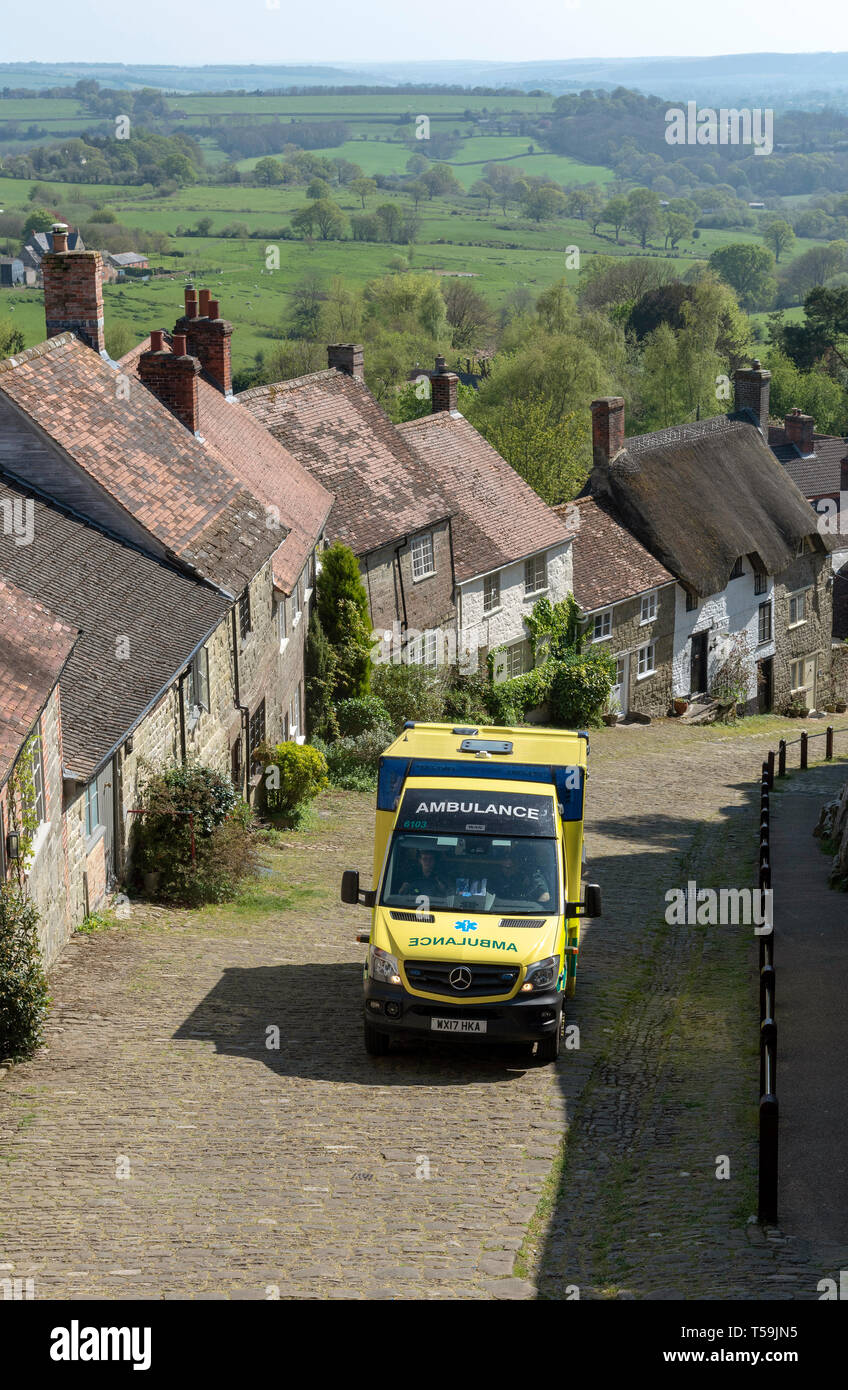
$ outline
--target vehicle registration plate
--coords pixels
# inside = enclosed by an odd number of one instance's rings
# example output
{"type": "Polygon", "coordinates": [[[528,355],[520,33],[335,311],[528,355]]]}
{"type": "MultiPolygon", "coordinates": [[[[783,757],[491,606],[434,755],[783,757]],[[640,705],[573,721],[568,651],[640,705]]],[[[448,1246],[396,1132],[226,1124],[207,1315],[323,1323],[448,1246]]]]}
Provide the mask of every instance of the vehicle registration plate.
{"type": "Polygon", "coordinates": [[[431,1017],[431,1030],[443,1032],[453,1032],[481,1034],[487,1032],[487,1022],[484,1020],[431,1017]]]}

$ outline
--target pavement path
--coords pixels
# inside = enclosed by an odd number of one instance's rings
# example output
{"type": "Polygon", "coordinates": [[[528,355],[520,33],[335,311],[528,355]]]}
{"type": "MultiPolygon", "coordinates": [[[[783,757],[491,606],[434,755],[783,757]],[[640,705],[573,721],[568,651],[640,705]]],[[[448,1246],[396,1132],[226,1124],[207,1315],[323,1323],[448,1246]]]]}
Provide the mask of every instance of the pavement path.
{"type": "Polygon", "coordinates": [[[310,828],[271,854],[274,870],[246,905],[171,913],[135,904],[131,919],[112,930],[74,938],[51,975],[54,1002],[47,1047],[0,1084],[0,1276],[33,1277],[37,1297],[488,1299],[542,1297],[649,1297],[808,1296],[818,1254],[808,1249],[796,1264],[782,1235],[751,1240],[756,1034],[755,948],[747,932],[667,927],[663,893],[703,865],[715,872],[716,844],[736,874],[752,867],[755,782],[762,756],[778,734],[687,729],[673,722],[593,733],[587,851],[605,894],[605,917],[587,931],[574,1009],[582,1043],[555,1067],[528,1068],[510,1054],[467,1054],[447,1044],[368,1060],[361,1047],[359,973],[364,950],[351,941],[362,915],[337,903],[341,868],[370,873],[372,799],[354,794],[327,793],[310,828]],[[731,1178],[715,1179],[716,1155],[730,1155],[731,1178]]]}

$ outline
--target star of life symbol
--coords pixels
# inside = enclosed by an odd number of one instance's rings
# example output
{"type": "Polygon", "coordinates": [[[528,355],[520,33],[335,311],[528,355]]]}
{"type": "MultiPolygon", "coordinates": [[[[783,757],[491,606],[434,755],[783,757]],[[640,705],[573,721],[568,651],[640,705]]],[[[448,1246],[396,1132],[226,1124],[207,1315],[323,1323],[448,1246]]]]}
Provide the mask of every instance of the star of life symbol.
{"type": "Polygon", "coordinates": [[[477,929],[477,922],[466,919],[464,920],[460,920],[455,923],[456,927],[464,932],[465,932],[477,929]]]}

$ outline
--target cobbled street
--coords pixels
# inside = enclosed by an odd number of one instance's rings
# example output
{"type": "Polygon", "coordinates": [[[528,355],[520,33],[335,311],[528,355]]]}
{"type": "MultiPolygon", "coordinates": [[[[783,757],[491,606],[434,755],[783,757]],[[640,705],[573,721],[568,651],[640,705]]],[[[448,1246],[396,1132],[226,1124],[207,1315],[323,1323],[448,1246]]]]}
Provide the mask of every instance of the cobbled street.
{"type": "Polygon", "coordinates": [[[434,1046],[369,1060],[361,1045],[360,976],[365,949],[352,939],[368,915],[337,902],[341,869],[356,866],[369,884],[374,797],[336,792],[321,797],[310,828],[267,853],[272,869],[245,903],[201,912],[171,912],[135,904],[130,919],[73,940],[50,977],[54,999],[47,1048],[0,1081],[0,1277],[33,1278],[36,1297],[489,1299],[494,1298],[817,1298],[816,1284],[846,1252],[812,1247],[747,1222],[756,1205],[757,999],[753,928],[666,925],[665,892],[687,884],[751,884],[755,869],[759,767],[766,750],[798,725],[776,719],[734,729],[687,729],[674,722],[593,732],[587,800],[587,854],[604,894],[604,916],[585,930],[576,993],[567,1021],[579,1025],[579,1049],[565,1049],[557,1066],[535,1068],[510,1054],[434,1046]]]}

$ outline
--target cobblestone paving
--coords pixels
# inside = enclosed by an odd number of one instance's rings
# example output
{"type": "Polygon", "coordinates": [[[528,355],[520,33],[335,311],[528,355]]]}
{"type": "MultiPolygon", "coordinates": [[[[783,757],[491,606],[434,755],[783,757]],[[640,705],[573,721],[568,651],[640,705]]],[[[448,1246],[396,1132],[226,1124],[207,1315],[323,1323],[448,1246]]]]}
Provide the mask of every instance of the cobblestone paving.
{"type": "Polygon", "coordinates": [[[571,1019],[581,1027],[580,1051],[565,1051],[557,1067],[528,1068],[510,1052],[465,1054],[453,1045],[368,1060],[361,1047],[359,971],[364,949],[351,939],[366,917],[337,903],[341,868],[370,872],[371,799],[338,793],[324,797],[313,827],[273,854],[275,876],[264,880],[252,908],[173,913],[141,908],[111,931],[75,937],[51,977],[54,1001],[47,1048],[0,1083],[0,1277],[34,1278],[36,1298],[562,1298],[576,1284],[584,1297],[813,1297],[823,1255],[745,1228],[753,1200],[756,999],[753,937],[741,929],[665,927],[663,892],[718,860],[750,868],[751,780],[776,732],[726,736],[670,724],[593,734],[588,854],[605,893],[605,917],[587,932],[571,1019]],[[730,1181],[713,1176],[720,1153],[730,1158],[730,1181]],[[554,1182],[566,1129],[566,1164],[561,1182],[554,1182]],[[266,1048],[267,1030],[277,1025],[280,1049],[266,1048]]]}

